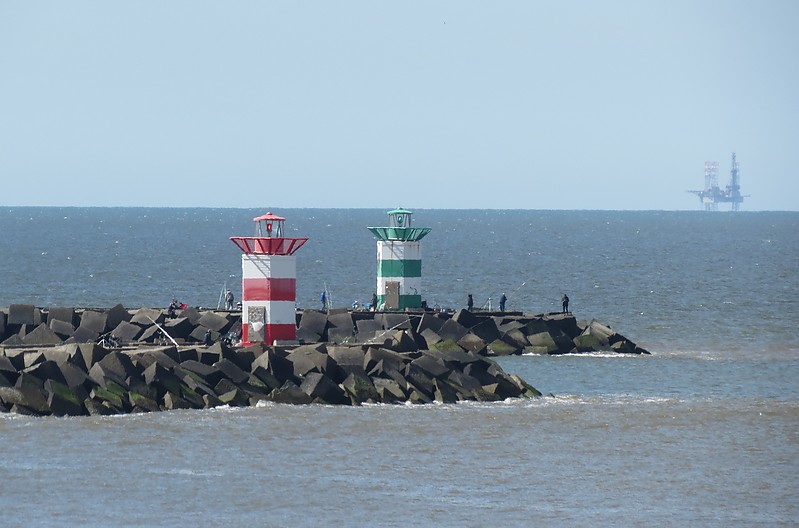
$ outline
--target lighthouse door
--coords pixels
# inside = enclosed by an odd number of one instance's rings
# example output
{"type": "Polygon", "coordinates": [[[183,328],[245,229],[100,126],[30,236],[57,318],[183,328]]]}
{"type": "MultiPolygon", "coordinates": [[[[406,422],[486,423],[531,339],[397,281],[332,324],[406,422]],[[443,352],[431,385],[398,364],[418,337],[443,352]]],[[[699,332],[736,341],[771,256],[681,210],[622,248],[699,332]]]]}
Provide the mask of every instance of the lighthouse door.
{"type": "Polygon", "coordinates": [[[385,309],[399,309],[399,289],[400,283],[397,281],[390,281],[385,283],[385,294],[384,301],[385,309]]]}

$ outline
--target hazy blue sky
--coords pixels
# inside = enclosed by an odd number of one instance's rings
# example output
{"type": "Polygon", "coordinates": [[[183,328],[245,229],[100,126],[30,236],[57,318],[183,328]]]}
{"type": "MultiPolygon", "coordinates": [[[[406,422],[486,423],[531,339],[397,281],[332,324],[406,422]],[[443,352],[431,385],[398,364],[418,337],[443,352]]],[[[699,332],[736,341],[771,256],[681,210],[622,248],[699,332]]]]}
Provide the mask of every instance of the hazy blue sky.
{"type": "Polygon", "coordinates": [[[287,207],[527,208],[532,209],[700,209],[699,200],[684,191],[703,188],[704,161],[719,160],[721,185],[728,183],[731,152],[738,152],[743,192],[750,195],[741,210],[799,210],[799,1],[502,1],[498,2],[252,1],[143,1],[137,2],[0,0],[0,205],[94,205],[287,207]]]}

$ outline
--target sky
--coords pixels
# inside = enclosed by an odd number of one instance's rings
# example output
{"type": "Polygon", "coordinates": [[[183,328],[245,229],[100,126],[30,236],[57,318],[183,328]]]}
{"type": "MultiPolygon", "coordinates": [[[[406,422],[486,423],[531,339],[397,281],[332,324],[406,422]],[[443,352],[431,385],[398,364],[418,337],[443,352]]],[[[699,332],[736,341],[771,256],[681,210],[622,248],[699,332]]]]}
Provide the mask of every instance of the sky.
{"type": "Polygon", "coordinates": [[[230,1],[181,0],[140,2],[0,0],[0,206],[117,206],[287,208],[301,207],[394,208],[700,210],[699,198],[685,191],[704,188],[704,162],[718,160],[721,186],[728,184],[731,154],[736,151],[745,201],[740,210],[799,210],[799,1],[630,0],[498,1],[230,1]]]}

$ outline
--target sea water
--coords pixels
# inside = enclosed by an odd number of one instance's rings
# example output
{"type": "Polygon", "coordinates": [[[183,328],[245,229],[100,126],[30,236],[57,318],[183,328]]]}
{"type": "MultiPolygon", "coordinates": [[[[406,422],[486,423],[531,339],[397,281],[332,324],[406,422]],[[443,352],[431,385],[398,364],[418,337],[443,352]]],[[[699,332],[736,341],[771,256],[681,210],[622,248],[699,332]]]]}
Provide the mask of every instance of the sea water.
{"type": "MultiPolygon", "coordinates": [[[[652,352],[652,356],[583,355],[550,357],[526,356],[499,359],[504,370],[520,375],[547,395],[537,400],[419,406],[264,406],[107,417],[36,418],[0,414],[0,505],[5,525],[216,526],[427,525],[442,526],[599,526],[604,525],[799,526],[799,385],[799,339],[796,332],[799,248],[799,213],[416,210],[413,225],[433,227],[423,242],[423,299],[441,309],[461,308],[471,292],[478,307],[494,307],[504,291],[509,309],[540,313],[559,309],[560,294],[568,293],[577,319],[602,321],[652,352]]],[[[173,296],[193,306],[215,307],[225,285],[240,293],[240,252],[227,238],[253,234],[252,218],[267,211],[224,209],[69,208],[4,208],[0,210],[0,306],[23,302],[43,306],[166,306],[173,296]]],[[[298,306],[317,309],[320,291],[327,289],[335,307],[369,301],[376,282],[376,244],[366,227],[387,224],[385,210],[273,210],[287,219],[286,235],[311,238],[297,253],[298,306]]]]}

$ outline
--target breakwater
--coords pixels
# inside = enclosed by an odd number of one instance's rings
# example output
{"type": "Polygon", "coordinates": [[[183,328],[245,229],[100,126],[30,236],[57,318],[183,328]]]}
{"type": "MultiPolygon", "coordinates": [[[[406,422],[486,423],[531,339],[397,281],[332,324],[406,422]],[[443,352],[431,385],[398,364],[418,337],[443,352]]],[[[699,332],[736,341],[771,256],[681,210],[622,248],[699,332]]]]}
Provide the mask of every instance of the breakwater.
{"type": "Polygon", "coordinates": [[[579,324],[571,314],[539,315],[474,313],[463,310],[452,314],[351,312],[346,310],[298,312],[298,342],[231,347],[224,338],[238,333],[241,324],[240,313],[187,308],[170,316],[165,310],[151,309],[128,310],[119,305],[107,310],[63,308],[42,309],[29,305],[14,305],[0,312],[0,410],[34,415],[75,415],[144,412],[225,405],[244,406],[264,401],[299,404],[316,403],[355,405],[366,403],[446,403],[469,400],[487,401],[540,396],[538,390],[517,376],[508,374],[486,356],[528,352],[544,354],[602,349],[621,352],[648,353],[600,323],[579,324]]]}
{"type": "MultiPolygon", "coordinates": [[[[401,352],[424,350],[463,350],[486,356],[523,354],[560,354],[599,351],[642,354],[649,353],[626,337],[597,321],[579,321],[571,314],[556,313],[527,315],[520,312],[472,312],[465,310],[453,312],[377,312],[338,309],[325,312],[313,310],[297,311],[297,344],[322,343],[380,345],[390,346],[401,352]]],[[[51,346],[73,343],[96,342],[104,336],[112,336],[120,345],[172,344],[176,346],[215,342],[229,335],[240,335],[241,312],[199,309],[190,307],[170,315],[166,310],[147,308],[129,310],[118,304],[110,309],[40,308],[30,305],[17,304],[0,310],[0,347],[51,346]]]]}

